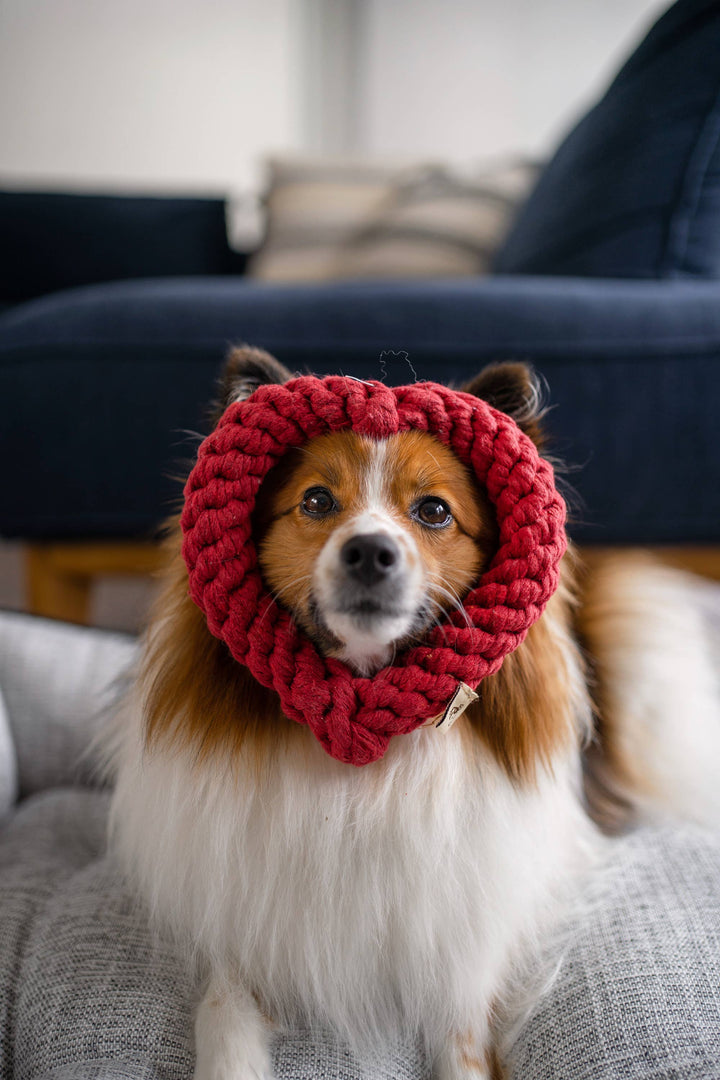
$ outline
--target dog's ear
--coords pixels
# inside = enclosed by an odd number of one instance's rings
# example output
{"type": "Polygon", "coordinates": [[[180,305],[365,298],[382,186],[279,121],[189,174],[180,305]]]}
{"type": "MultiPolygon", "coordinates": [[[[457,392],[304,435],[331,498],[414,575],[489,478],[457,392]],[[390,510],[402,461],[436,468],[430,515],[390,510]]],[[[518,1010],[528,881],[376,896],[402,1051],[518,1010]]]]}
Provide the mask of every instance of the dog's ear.
{"type": "Polygon", "coordinates": [[[527,435],[540,447],[545,442],[541,422],[546,410],[543,404],[543,383],[535,371],[527,364],[520,362],[502,362],[490,364],[461,389],[484,400],[495,408],[510,416],[527,435]]]}
{"type": "Polygon", "coordinates": [[[229,404],[244,400],[259,386],[264,384],[283,383],[292,378],[292,374],[277,360],[264,350],[246,345],[231,347],[219,380],[217,399],[213,406],[213,419],[216,423],[229,404]]]}

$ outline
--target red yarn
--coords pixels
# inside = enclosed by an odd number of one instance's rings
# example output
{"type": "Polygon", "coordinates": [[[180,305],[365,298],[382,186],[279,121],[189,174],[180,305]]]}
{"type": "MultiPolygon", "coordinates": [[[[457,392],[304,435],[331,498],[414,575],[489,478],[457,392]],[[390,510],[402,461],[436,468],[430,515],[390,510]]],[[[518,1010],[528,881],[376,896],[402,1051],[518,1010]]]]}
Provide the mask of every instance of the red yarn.
{"type": "Polygon", "coordinates": [[[247,400],[229,406],[215,431],[203,442],[185,489],[183,556],[188,567],[190,596],[206,615],[209,628],[265,687],[275,688],[286,716],[307,724],[329,754],[342,762],[363,765],[383,757],[392,735],[409,732],[443,711],[461,681],[474,689],[484,677],[498,671],[505,656],[517,648],[557,587],[560,560],[566,548],[564,504],[554,485],[553,470],[513,420],[476,397],[428,382],[394,388],[337,376],[320,379],[308,375],[281,385],[262,385],[247,400]],[[379,439],[411,428],[429,432],[453,450],[461,461],[471,467],[496,509],[500,545],[490,567],[464,601],[470,627],[461,612],[449,612],[443,625],[428,632],[426,644],[411,648],[371,678],[356,677],[344,662],[322,657],[288,612],[274,602],[261,577],[251,531],[251,517],[261,480],[288,449],[323,434],[345,429],[379,439]]]}

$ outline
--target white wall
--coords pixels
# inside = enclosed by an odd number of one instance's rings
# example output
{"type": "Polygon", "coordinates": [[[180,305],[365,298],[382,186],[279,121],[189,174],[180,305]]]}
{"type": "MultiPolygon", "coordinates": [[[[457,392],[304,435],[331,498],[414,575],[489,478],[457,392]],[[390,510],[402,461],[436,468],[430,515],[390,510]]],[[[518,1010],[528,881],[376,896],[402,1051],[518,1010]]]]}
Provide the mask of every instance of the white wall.
{"type": "Polygon", "coordinates": [[[366,0],[364,39],[361,43],[363,81],[360,96],[363,105],[358,130],[358,148],[367,153],[466,159],[520,149],[531,154],[546,154],[567,126],[591,102],[653,19],[670,4],[668,0],[409,0],[366,0]]]}
{"type": "Polygon", "coordinates": [[[245,183],[253,174],[254,161],[269,150],[297,148],[301,119],[297,89],[296,0],[0,0],[0,178],[6,183],[113,188],[123,186],[212,192],[245,183]]]}
{"type": "Polygon", "coordinates": [[[399,158],[472,159],[510,150],[545,154],[566,125],[598,90],[653,16],[665,7],[667,0],[0,0],[0,185],[221,192],[256,181],[259,161],[270,152],[301,150],[399,158]]]}

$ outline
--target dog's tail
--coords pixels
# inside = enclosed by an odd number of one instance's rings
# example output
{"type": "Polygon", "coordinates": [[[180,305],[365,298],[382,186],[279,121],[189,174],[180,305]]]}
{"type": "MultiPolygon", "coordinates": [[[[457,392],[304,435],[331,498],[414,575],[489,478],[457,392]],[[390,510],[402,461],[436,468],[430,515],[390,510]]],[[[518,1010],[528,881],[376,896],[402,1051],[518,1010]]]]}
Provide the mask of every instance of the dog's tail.
{"type": "Polygon", "coordinates": [[[591,811],[604,827],[613,830],[633,821],[659,820],[679,817],[708,825],[720,825],[720,586],[706,586],[699,578],[665,566],[645,555],[611,556],[588,566],[578,613],[578,632],[588,655],[597,714],[597,736],[587,755],[586,788],[591,811]]]}

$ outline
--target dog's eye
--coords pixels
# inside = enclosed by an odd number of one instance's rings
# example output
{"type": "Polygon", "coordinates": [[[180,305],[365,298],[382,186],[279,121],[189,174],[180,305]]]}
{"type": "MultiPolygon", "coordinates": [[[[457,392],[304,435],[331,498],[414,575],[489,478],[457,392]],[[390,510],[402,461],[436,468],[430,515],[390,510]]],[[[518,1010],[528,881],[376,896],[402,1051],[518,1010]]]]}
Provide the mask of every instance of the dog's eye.
{"type": "Polygon", "coordinates": [[[429,497],[422,500],[415,509],[415,515],[423,524],[434,527],[440,527],[447,526],[452,520],[452,515],[448,506],[444,501],[435,497],[429,497]]]}
{"type": "Polygon", "coordinates": [[[318,517],[326,515],[337,509],[337,505],[335,500],[331,493],[327,489],[320,487],[314,487],[306,491],[301,502],[301,508],[303,512],[311,516],[318,517]]]}

